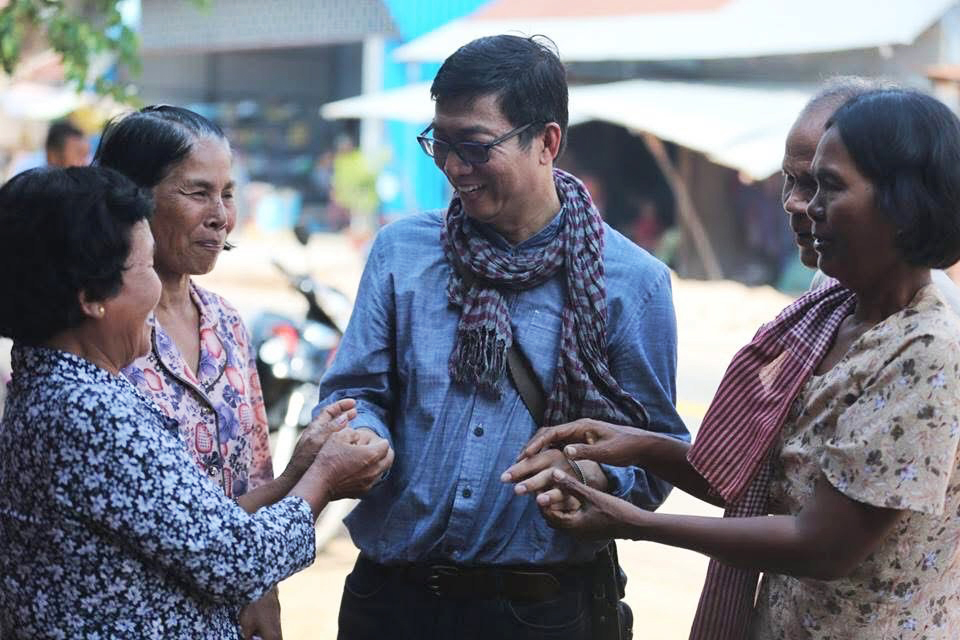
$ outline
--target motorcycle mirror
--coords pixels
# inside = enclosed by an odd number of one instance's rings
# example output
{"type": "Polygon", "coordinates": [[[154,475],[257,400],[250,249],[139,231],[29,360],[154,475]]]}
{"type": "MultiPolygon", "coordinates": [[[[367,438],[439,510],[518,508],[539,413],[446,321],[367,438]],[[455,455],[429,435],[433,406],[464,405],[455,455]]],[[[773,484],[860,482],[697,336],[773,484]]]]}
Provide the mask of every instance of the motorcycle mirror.
{"type": "Polygon", "coordinates": [[[309,241],[310,236],[309,232],[304,225],[296,225],[293,229],[294,235],[298,242],[303,246],[307,246],[309,241]]]}

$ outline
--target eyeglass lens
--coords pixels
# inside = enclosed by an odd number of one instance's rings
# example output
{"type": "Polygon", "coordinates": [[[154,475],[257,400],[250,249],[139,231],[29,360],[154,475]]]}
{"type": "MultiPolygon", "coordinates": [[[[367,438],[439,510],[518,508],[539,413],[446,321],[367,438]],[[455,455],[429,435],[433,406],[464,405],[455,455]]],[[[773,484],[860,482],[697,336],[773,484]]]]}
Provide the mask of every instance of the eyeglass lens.
{"type": "Polygon", "coordinates": [[[437,166],[441,168],[445,165],[448,155],[452,149],[462,161],[471,164],[482,164],[488,160],[488,151],[485,144],[480,143],[462,142],[455,145],[439,140],[433,139],[425,142],[429,148],[425,148],[428,154],[432,155],[437,166]]]}

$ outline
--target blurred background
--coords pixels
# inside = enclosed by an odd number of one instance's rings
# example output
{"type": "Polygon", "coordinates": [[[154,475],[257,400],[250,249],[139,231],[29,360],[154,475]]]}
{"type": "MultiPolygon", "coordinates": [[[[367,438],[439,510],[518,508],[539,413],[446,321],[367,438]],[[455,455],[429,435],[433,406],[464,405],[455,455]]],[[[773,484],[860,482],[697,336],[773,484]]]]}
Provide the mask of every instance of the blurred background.
{"type": "MultiPolygon", "coordinates": [[[[0,0],[0,165],[0,181],[26,168],[60,160],[44,151],[51,125],[67,123],[66,144],[88,162],[105,120],[140,104],[173,103],[198,111],[222,125],[233,145],[241,215],[233,240],[238,245],[203,282],[240,307],[260,344],[281,345],[260,359],[265,372],[289,383],[273,402],[277,441],[316,401],[309,384],[325,362],[298,378],[291,373],[311,340],[312,304],[321,303],[335,334],[349,314],[368,244],[378,228],[399,216],[447,206],[451,188],[414,139],[433,117],[428,85],[443,59],[471,38],[498,33],[544,34],[553,40],[569,71],[571,128],[561,166],[584,179],[607,222],[672,267],[680,334],[678,407],[694,433],[729,358],[757,327],[808,286],[812,274],[800,265],[780,204],[780,165],[786,133],[805,101],[833,74],[880,76],[931,92],[955,110],[960,108],[960,3],[948,0],[179,0],[0,0]]],[[[706,561],[694,554],[628,542],[622,552],[640,637],[684,638],[695,608],[706,561]]],[[[334,638],[341,585],[357,551],[337,529],[314,566],[281,586],[286,638],[334,638]]],[[[675,494],[664,510],[711,514],[710,509],[675,494]]],[[[335,353],[335,335],[325,347],[313,346],[322,361],[335,353]]]]}
{"type": "Polygon", "coordinates": [[[613,226],[670,264],[681,277],[726,279],[796,291],[807,284],[779,215],[779,170],[784,134],[801,106],[824,78],[837,74],[880,76],[932,91],[956,108],[960,75],[960,9],[951,0],[812,0],[802,3],[773,0],[453,0],[65,0],[81,14],[112,5],[138,39],[141,68],[136,75],[102,55],[90,66],[85,87],[67,86],[59,56],[38,44],[24,50],[13,75],[0,76],[0,179],[43,160],[42,149],[49,122],[65,118],[88,134],[93,145],[104,119],[125,108],[121,101],[96,95],[96,81],[104,77],[129,88],[134,103],[176,102],[213,118],[226,129],[234,147],[237,176],[243,185],[241,232],[250,226],[267,233],[299,226],[308,233],[346,230],[361,243],[393,216],[445,206],[451,191],[414,139],[433,115],[428,86],[441,61],[460,45],[480,35],[507,32],[549,35],[568,67],[571,86],[569,146],[560,163],[586,180],[602,213],[613,226]]]}

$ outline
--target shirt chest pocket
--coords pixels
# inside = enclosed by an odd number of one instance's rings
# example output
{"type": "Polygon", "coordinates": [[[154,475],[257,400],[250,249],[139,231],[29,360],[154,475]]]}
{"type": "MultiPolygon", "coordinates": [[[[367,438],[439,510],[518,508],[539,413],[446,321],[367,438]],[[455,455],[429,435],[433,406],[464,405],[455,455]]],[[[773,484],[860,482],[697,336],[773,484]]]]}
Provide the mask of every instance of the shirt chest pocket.
{"type": "Polygon", "coordinates": [[[562,327],[561,315],[554,311],[540,308],[532,311],[527,321],[516,328],[516,338],[523,352],[531,363],[540,381],[548,393],[552,387],[559,355],[562,327]]]}

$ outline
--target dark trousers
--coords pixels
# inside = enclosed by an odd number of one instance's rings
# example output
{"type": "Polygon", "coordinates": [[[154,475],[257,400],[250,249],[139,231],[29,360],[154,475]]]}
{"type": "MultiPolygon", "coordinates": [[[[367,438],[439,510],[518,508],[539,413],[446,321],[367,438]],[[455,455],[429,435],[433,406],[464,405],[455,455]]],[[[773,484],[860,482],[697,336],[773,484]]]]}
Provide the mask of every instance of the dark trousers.
{"type": "Polygon", "coordinates": [[[576,580],[564,585],[556,598],[541,602],[515,601],[504,598],[479,599],[438,597],[421,585],[413,584],[402,576],[364,559],[360,558],[345,583],[339,616],[339,640],[476,640],[502,639],[539,640],[590,640],[589,586],[586,580],[576,580]]]}

